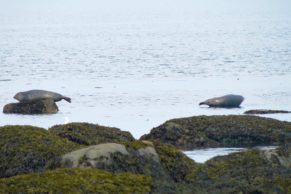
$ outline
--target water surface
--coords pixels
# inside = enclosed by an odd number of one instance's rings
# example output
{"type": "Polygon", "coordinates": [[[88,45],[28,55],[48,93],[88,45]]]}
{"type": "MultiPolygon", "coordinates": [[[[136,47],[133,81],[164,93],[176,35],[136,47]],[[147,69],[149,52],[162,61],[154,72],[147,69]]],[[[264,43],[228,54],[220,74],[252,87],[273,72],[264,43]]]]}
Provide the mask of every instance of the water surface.
{"type": "MultiPolygon", "coordinates": [[[[130,131],[136,138],[148,132],[152,128],[171,118],[199,115],[242,114],[245,110],[261,108],[291,110],[291,63],[291,10],[290,1],[278,0],[255,1],[221,0],[190,1],[186,0],[135,1],[127,0],[121,1],[61,0],[41,1],[31,0],[23,1],[17,0],[5,1],[1,0],[0,13],[0,107],[15,101],[12,97],[16,92],[34,89],[44,89],[59,92],[72,98],[72,103],[62,102],[58,103],[60,113],[53,115],[29,116],[0,114],[0,125],[13,124],[27,124],[45,127],[68,122],[88,122],[117,127],[130,131]],[[240,94],[246,97],[241,109],[210,109],[197,106],[199,102],[211,97],[223,95],[231,93],[240,94]]],[[[290,114],[271,115],[278,119],[291,121],[290,114]]]]}

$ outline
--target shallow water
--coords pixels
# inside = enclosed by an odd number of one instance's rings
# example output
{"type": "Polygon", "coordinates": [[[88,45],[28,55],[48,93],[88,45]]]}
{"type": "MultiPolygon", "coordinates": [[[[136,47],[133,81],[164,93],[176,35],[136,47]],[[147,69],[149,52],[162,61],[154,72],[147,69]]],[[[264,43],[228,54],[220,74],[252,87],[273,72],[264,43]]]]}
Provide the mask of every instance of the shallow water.
{"type": "MultiPolygon", "coordinates": [[[[137,138],[146,133],[152,128],[172,118],[200,115],[241,114],[246,110],[259,108],[291,110],[291,63],[291,1],[259,1],[243,1],[231,0],[211,1],[165,0],[155,1],[139,1],[139,4],[129,0],[122,1],[112,0],[106,2],[85,0],[63,1],[52,0],[48,3],[31,0],[24,1],[14,0],[7,2],[0,0],[2,4],[0,10],[0,107],[15,101],[12,97],[16,92],[34,89],[43,89],[59,92],[72,98],[72,103],[58,102],[60,113],[53,115],[29,116],[0,114],[0,125],[13,124],[26,124],[47,127],[57,124],[75,121],[97,123],[108,126],[113,126],[129,131],[137,138]],[[199,102],[211,97],[224,95],[229,93],[242,94],[245,98],[241,109],[211,109],[197,106],[199,102]]],[[[291,121],[291,114],[267,115],[277,119],[291,121]]]]}
{"type": "MultiPolygon", "coordinates": [[[[221,156],[228,155],[232,153],[243,151],[244,150],[248,150],[245,148],[210,148],[206,149],[199,149],[191,151],[184,151],[185,154],[190,158],[196,162],[200,163],[204,163],[208,160],[217,156],[221,156]]],[[[278,147],[274,146],[263,146],[259,147],[256,147],[256,149],[263,150],[268,150],[275,149],[278,147]]]]}

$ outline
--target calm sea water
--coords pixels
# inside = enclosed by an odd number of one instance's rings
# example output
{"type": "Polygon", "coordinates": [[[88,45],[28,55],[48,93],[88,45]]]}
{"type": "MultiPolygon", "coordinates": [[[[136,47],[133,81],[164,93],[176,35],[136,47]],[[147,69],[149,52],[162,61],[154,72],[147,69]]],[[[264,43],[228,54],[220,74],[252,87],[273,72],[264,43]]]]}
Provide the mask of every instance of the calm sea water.
{"type": "MultiPolygon", "coordinates": [[[[26,124],[44,127],[71,122],[88,122],[117,127],[129,131],[137,138],[168,119],[197,115],[242,114],[245,110],[257,108],[282,109],[291,110],[291,2],[282,0],[249,1],[227,0],[198,1],[182,0],[139,1],[123,0],[96,1],[84,0],[51,0],[46,2],[33,0],[22,1],[18,0],[0,1],[0,107],[15,101],[13,97],[16,92],[34,89],[43,89],[59,92],[72,98],[72,103],[58,102],[60,113],[53,115],[29,116],[0,114],[0,125],[15,124],[26,124]],[[229,93],[242,94],[245,98],[241,109],[212,109],[199,107],[197,103],[208,98],[229,93]]],[[[291,121],[291,114],[280,114],[271,116],[278,119],[291,121]]]]}
{"type": "MultiPolygon", "coordinates": [[[[223,156],[228,155],[232,153],[239,152],[246,150],[248,150],[245,148],[210,148],[206,149],[199,149],[191,151],[184,151],[185,154],[190,158],[196,162],[200,163],[204,163],[210,159],[217,156],[223,156]]],[[[272,150],[278,148],[275,146],[259,146],[261,147],[256,147],[253,149],[264,150],[272,150]]]]}

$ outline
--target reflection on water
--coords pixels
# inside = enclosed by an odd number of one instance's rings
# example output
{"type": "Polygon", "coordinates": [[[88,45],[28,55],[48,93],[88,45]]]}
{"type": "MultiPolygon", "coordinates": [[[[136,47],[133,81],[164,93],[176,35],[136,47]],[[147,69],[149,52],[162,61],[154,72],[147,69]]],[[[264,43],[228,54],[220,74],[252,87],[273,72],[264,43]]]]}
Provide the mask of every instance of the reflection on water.
{"type": "MultiPolygon", "coordinates": [[[[206,149],[199,149],[191,151],[184,151],[185,154],[190,158],[199,163],[203,163],[212,158],[218,156],[222,156],[241,151],[246,150],[246,148],[210,148],[206,149]]],[[[256,149],[265,150],[275,149],[278,147],[274,146],[263,146],[261,147],[255,147],[256,149]]]]}

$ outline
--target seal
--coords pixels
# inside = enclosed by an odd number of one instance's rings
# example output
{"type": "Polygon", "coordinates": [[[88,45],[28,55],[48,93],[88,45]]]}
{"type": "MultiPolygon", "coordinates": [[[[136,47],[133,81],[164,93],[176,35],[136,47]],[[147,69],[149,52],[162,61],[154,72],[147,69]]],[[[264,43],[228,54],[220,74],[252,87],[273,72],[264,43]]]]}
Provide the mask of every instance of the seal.
{"type": "Polygon", "coordinates": [[[45,99],[50,98],[54,100],[54,102],[57,102],[63,100],[63,99],[70,103],[71,103],[71,98],[61,95],[61,94],[49,91],[41,90],[31,90],[23,92],[18,92],[14,97],[14,99],[18,100],[20,102],[29,102],[37,100],[41,100],[45,99]]]}
{"type": "Polygon", "coordinates": [[[224,96],[212,98],[199,103],[199,105],[208,105],[210,107],[217,107],[230,108],[239,107],[242,102],[243,102],[244,98],[243,96],[239,95],[229,94],[224,96]]]}

